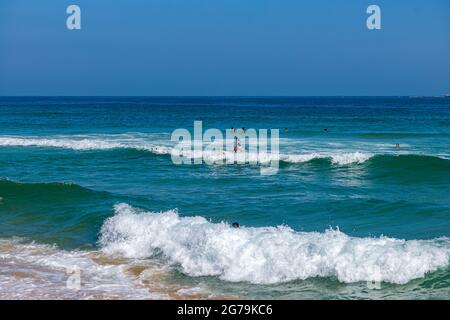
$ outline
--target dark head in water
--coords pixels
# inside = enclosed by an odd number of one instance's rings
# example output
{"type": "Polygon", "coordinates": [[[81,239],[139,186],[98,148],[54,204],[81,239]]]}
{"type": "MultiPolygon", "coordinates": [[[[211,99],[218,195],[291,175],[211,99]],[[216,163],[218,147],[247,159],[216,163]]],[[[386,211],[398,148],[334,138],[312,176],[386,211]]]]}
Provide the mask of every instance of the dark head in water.
{"type": "Polygon", "coordinates": [[[240,228],[240,224],[237,222],[233,222],[232,225],[233,228],[240,228]]]}

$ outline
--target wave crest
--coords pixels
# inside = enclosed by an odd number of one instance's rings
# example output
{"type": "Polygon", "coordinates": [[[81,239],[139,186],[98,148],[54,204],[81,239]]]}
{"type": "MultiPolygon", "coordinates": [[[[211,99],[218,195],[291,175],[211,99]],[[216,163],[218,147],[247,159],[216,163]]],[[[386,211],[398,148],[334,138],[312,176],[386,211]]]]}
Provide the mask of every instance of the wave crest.
{"type": "Polygon", "coordinates": [[[333,153],[329,154],[325,153],[315,153],[292,155],[284,155],[280,157],[281,160],[290,163],[299,163],[308,162],[317,159],[330,159],[333,164],[345,165],[355,163],[362,163],[368,160],[374,156],[374,155],[370,153],[358,152],[347,152],[345,153],[333,153]]]}
{"type": "Polygon", "coordinates": [[[43,138],[21,137],[0,137],[0,146],[6,147],[10,146],[21,147],[31,147],[58,148],[69,149],[79,151],[107,150],[118,149],[133,149],[151,152],[157,154],[170,154],[171,148],[164,146],[157,146],[141,141],[129,141],[117,139],[110,139],[90,137],[68,138],[64,137],[56,138],[43,138]]]}
{"type": "MultiPolygon", "coordinates": [[[[137,134],[121,134],[117,135],[67,136],[43,137],[38,137],[6,136],[0,137],[0,147],[27,147],[58,148],[69,149],[77,151],[105,151],[117,149],[129,149],[159,155],[169,156],[173,153],[174,149],[169,145],[170,141],[157,138],[150,141],[148,136],[137,134]]],[[[440,161],[447,169],[450,162],[449,154],[434,154],[434,155],[407,153],[398,154],[394,153],[381,153],[375,150],[372,152],[367,151],[337,150],[321,150],[321,151],[302,153],[282,153],[278,156],[270,153],[248,153],[244,156],[247,162],[265,164],[273,160],[279,160],[286,165],[304,163],[317,160],[327,160],[334,165],[341,165],[360,164],[365,163],[374,158],[382,158],[383,160],[391,160],[397,158],[415,163],[419,160],[424,162],[433,161],[440,161]]],[[[188,159],[204,158],[205,162],[219,164],[229,158],[233,159],[235,155],[233,151],[211,150],[203,150],[201,153],[193,150],[184,150],[182,156],[188,159]]]]}
{"type": "MultiPolygon", "coordinates": [[[[101,151],[117,149],[134,149],[140,151],[150,152],[157,155],[171,155],[173,150],[170,146],[156,145],[147,141],[137,139],[128,140],[123,137],[112,139],[108,139],[104,137],[69,137],[38,138],[28,137],[0,137],[0,146],[6,147],[10,146],[25,147],[59,148],[68,149],[79,151],[92,151],[97,150],[101,151]]],[[[281,154],[279,160],[288,163],[301,163],[310,161],[316,159],[331,159],[332,164],[345,165],[355,163],[361,163],[371,158],[373,154],[360,152],[352,152],[340,153],[336,152],[334,153],[317,153],[295,154],[281,154]]],[[[205,161],[216,162],[224,160],[231,155],[230,152],[216,151],[205,151],[199,153],[191,151],[184,152],[183,156],[192,159],[204,157],[205,161]]],[[[265,154],[249,153],[247,156],[248,161],[253,162],[267,163],[276,158],[272,157],[271,154],[265,154]]],[[[232,152],[231,156],[235,156],[232,152]]]]}
{"type": "Polygon", "coordinates": [[[446,238],[430,240],[403,240],[385,237],[373,238],[363,238],[351,237],[338,230],[328,230],[323,233],[313,232],[297,232],[286,226],[257,228],[245,228],[235,229],[224,223],[214,224],[201,217],[180,217],[176,210],[156,213],[142,211],[125,204],[117,204],[115,208],[115,216],[107,219],[102,227],[99,243],[106,254],[118,255],[130,258],[148,258],[161,255],[172,264],[178,265],[183,273],[192,276],[218,276],[225,281],[245,281],[258,284],[270,284],[314,277],[336,277],[340,282],[350,283],[362,281],[380,281],[403,284],[413,279],[424,277],[425,274],[448,266],[450,255],[450,239],[446,238]]]}

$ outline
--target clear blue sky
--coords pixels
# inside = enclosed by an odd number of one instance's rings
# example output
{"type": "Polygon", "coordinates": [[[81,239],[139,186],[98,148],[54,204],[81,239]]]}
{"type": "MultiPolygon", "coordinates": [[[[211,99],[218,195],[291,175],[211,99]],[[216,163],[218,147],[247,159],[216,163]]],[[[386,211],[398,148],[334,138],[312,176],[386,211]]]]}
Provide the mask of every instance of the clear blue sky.
{"type": "Polygon", "coordinates": [[[281,95],[441,95],[450,92],[450,0],[391,0],[383,1],[339,0],[154,0],[0,0],[0,95],[281,95]],[[71,4],[80,5],[82,12],[82,31],[70,31],[66,29],[66,7],[71,4]],[[366,28],[366,7],[371,4],[378,4],[382,10],[382,30],[372,32],[366,28]]]}

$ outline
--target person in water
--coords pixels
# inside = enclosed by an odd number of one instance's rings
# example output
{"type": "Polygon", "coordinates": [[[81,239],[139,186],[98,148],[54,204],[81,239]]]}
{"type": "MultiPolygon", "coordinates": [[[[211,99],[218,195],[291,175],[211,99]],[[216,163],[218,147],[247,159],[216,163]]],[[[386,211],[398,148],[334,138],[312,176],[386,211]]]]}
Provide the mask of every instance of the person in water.
{"type": "Polygon", "coordinates": [[[323,130],[324,132],[328,132],[328,128],[324,128],[323,130]]]}
{"type": "Polygon", "coordinates": [[[243,134],[244,133],[246,133],[246,128],[244,126],[242,129],[243,134]]]}
{"type": "Polygon", "coordinates": [[[398,148],[400,148],[400,144],[398,143],[396,143],[395,147],[398,148]]]}
{"type": "Polygon", "coordinates": [[[287,133],[288,132],[288,128],[286,128],[288,127],[284,128],[284,132],[287,133]]]}
{"type": "Polygon", "coordinates": [[[240,141],[238,137],[235,137],[234,150],[234,151],[236,154],[239,150],[240,145],[241,147],[240,141]]]}
{"type": "Polygon", "coordinates": [[[233,228],[240,228],[240,224],[237,222],[233,222],[232,225],[233,228]]]}

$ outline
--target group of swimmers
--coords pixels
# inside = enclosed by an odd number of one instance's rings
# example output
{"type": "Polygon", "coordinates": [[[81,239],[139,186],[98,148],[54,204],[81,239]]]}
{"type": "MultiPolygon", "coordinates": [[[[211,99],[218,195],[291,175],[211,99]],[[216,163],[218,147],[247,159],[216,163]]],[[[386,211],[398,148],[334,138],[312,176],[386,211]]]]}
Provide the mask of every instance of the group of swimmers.
{"type": "MultiPolygon", "coordinates": [[[[239,129],[231,128],[230,131],[232,134],[237,133],[243,133],[245,134],[247,130],[245,127],[243,127],[239,130],[241,130],[241,132],[238,132],[239,129]]],[[[284,130],[285,134],[286,133],[289,131],[287,127],[285,127],[284,130]]],[[[327,131],[327,129],[324,129],[324,131],[327,131]]]]}
{"type": "MultiPolygon", "coordinates": [[[[239,129],[231,128],[230,131],[232,134],[237,133],[239,133],[238,131],[239,129]]],[[[246,131],[247,131],[245,127],[242,127],[240,130],[242,131],[240,133],[246,133],[246,131]]]]}

